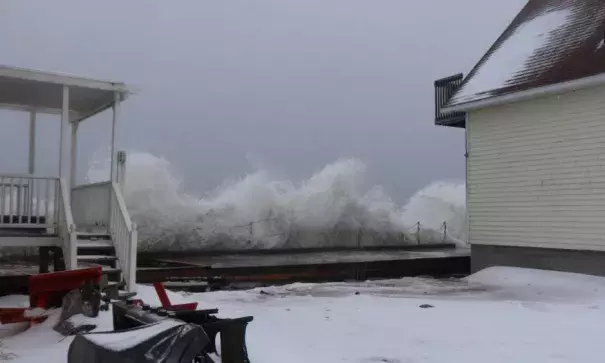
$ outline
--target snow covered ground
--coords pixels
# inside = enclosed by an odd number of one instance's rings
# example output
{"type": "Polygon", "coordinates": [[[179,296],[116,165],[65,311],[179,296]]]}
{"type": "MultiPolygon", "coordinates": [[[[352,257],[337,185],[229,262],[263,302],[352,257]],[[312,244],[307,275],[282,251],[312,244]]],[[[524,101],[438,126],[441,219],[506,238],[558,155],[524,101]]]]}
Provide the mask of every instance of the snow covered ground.
{"type": "MultiPolygon", "coordinates": [[[[200,301],[200,308],[219,307],[221,316],[236,316],[253,315],[255,319],[249,326],[247,341],[252,362],[266,363],[381,362],[393,363],[436,362],[492,363],[505,362],[603,362],[599,348],[605,328],[605,278],[574,274],[498,267],[488,269],[463,280],[440,281],[418,278],[358,283],[301,284],[243,291],[190,294],[171,294],[172,302],[200,301]]],[[[0,359],[21,363],[46,362],[66,363],[66,354],[71,338],[64,338],[50,329],[56,318],[56,313],[47,322],[2,340],[0,359]]],[[[141,285],[140,295],[152,304],[159,304],[152,289],[141,285]]],[[[105,312],[96,322],[101,330],[111,330],[111,315],[105,312]]],[[[21,298],[13,296],[0,301],[3,306],[27,303],[21,298]]],[[[0,326],[4,330],[11,328],[14,334],[15,327],[0,326]]]]}

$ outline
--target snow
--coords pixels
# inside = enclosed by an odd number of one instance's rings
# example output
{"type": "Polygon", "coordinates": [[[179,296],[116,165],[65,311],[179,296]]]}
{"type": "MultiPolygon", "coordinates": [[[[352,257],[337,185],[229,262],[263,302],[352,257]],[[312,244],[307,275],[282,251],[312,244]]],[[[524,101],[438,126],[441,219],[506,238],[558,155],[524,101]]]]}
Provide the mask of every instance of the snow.
{"type": "MultiPolygon", "coordinates": [[[[569,9],[554,10],[541,14],[519,26],[509,38],[505,40],[477,70],[476,74],[457,92],[451,102],[457,103],[466,101],[474,96],[505,87],[509,81],[513,80],[516,75],[525,70],[527,63],[531,56],[547,44],[549,44],[551,33],[564,25],[570,13],[569,9]]],[[[540,64],[541,70],[546,70],[549,64],[540,64]]]]}
{"type": "Polygon", "coordinates": [[[15,308],[21,307],[26,308],[24,307],[29,307],[29,297],[26,295],[11,295],[7,296],[4,296],[0,297],[0,307],[17,307],[15,308]]]}
{"type": "Polygon", "coordinates": [[[120,351],[137,345],[151,337],[177,326],[181,326],[186,324],[180,321],[169,319],[147,326],[143,329],[138,329],[112,334],[91,334],[87,335],[87,339],[97,345],[102,346],[110,350],[116,351],[120,351]]]}
{"type": "Polygon", "coordinates": [[[32,308],[34,309],[29,309],[24,312],[23,315],[23,316],[32,318],[37,317],[41,317],[47,314],[49,312],[45,309],[41,308],[32,308]]]}
{"type": "MultiPolygon", "coordinates": [[[[193,294],[168,293],[173,303],[198,301],[201,309],[218,307],[223,317],[254,316],[246,334],[251,361],[267,363],[388,362],[392,363],[435,362],[497,363],[502,362],[602,362],[598,348],[605,331],[605,278],[585,275],[525,269],[497,267],[485,270],[462,280],[436,280],[428,278],[409,278],[357,283],[297,284],[244,291],[228,291],[193,294]]],[[[51,311],[47,321],[15,336],[2,339],[1,352],[14,355],[12,361],[22,363],[39,362],[41,357],[50,362],[66,362],[66,352],[72,338],[64,338],[52,330],[58,311],[51,311]]],[[[154,306],[159,304],[153,288],[139,285],[140,296],[154,306]]],[[[87,319],[99,324],[99,331],[111,329],[111,314],[105,311],[98,319],[87,319]]]]}

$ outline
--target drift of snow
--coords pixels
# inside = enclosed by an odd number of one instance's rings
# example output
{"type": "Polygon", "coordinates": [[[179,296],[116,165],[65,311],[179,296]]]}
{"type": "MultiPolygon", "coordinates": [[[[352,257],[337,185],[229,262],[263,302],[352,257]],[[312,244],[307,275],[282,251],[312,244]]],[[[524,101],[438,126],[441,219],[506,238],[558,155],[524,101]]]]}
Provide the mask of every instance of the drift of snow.
{"type": "MultiPolygon", "coordinates": [[[[486,269],[465,279],[437,280],[426,278],[411,278],[355,283],[298,284],[245,291],[229,291],[195,294],[168,293],[174,303],[198,301],[201,309],[219,307],[221,317],[255,316],[248,328],[247,345],[251,361],[267,363],[318,363],[349,362],[353,363],[464,362],[468,363],[541,362],[602,362],[602,355],[598,348],[605,331],[605,277],[536,270],[498,267],[486,269]]],[[[71,338],[64,338],[51,329],[58,316],[57,311],[44,323],[12,337],[4,338],[0,352],[11,356],[14,363],[38,363],[41,356],[47,362],[64,363],[71,338]]],[[[111,313],[103,312],[100,318],[79,320],[100,324],[98,331],[111,330],[111,313]]],[[[159,302],[151,287],[139,286],[140,297],[157,306],[159,302]]]]}
{"type": "MultiPolygon", "coordinates": [[[[552,33],[564,25],[570,13],[568,9],[552,10],[536,16],[522,24],[507,38],[500,45],[483,64],[479,66],[476,72],[455,95],[451,102],[464,102],[478,95],[503,88],[519,74],[525,70],[529,59],[547,44],[551,38],[552,33]]],[[[541,64],[541,71],[547,70],[549,64],[541,64]]],[[[557,47],[561,44],[554,44],[553,47],[557,47]]]]}

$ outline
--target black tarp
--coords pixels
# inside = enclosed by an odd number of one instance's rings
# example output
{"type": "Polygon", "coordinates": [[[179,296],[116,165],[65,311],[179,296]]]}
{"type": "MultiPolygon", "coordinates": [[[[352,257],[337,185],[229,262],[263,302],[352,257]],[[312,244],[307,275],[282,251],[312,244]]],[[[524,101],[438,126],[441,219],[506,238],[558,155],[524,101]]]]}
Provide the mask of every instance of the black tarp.
{"type": "Polygon", "coordinates": [[[209,342],[208,337],[200,326],[193,324],[187,324],[171,319],[167,319],[157,323],[117,332],[103,332],[77,335],[71,343],[68,353],[68,363],[186,363],[191,363],[195,357],[200,356],[209,342]]]}

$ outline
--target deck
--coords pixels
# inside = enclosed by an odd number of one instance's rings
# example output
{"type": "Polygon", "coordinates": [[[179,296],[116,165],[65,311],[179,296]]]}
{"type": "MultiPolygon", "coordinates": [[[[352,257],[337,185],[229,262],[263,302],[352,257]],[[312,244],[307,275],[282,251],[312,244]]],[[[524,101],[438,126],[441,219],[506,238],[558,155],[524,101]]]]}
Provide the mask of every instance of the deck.
{"type": "Polygon", "coordinates": [[[238,252],[156,257],[157,266],[138,267],[137,272],[137,282],[148,283],[156,281],[193,280],[205,279],[217,281],[224,286],[246,283],[259,284],[276,284],[296,282],[318,282],[391,278],[422,275],[440,277],[467,275],[470,271],[470,250],[457,248],[442,244],[431,246],[417,246],[362,249],[343,249],[299,251],[288,250],[242,251],[238,252]]]}
{"type": "MultiPolygon", "coordinates": [[[[397,278],[409,276],[422,276],[445,277],[467,275],[470,271],[470,250],[457,248],[446,244],[434,244],[434,245],[398,247],[392,246],[361,249],[332,249],[242,251],[220,251],[196,254],[170,254],[141,257],[135,280],[139,283],[150,283],[159,281],[175,283],[183,288],[200,286],[201,280],[217,288],[229,288],[298,282],[318,282],[397,278]]],[[[0,266],[0,295],[8,293],[27,292],[27,279],[29,275],[37,273],[37,267],[23,263],[0,266]]]]}
{"type": "Polygon", "coordinates": [[[413,251],[405,249],[365,250],[348,250],[314,251],[310,252],[306,251],[294,252],[290,250],[284,253],[242,252],[237,252],[230,254],[206,255],[197,255],[167,258],[157,258],[159,262],[173,264],[206,267],[213,269],[243,268],[250,267],[290,266],[303,265],[341,264],[352,263],[363,263],[383,261],[393,261],[423,259],[456,257],[469,255],[469,250],[463,249],[430,248],[425,250],[413,251]]]}

